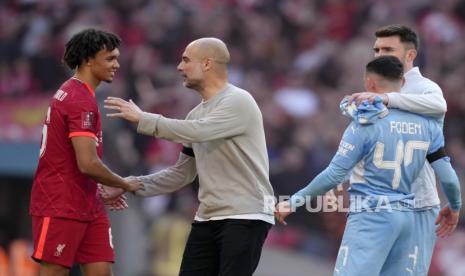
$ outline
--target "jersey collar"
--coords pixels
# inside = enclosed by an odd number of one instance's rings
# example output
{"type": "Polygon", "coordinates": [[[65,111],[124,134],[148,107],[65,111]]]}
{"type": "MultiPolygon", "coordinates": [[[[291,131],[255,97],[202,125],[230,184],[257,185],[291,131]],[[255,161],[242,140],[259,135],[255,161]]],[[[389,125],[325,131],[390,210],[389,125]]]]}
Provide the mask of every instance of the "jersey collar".
{"type": "Polygon", "coordinates": [[[95,93],[94,91],[86,82],[79,79],[75,77],[72,77],[72,79],[76,80],[85,86],[86,88],[93,97],[95,97],[95,93]]]}

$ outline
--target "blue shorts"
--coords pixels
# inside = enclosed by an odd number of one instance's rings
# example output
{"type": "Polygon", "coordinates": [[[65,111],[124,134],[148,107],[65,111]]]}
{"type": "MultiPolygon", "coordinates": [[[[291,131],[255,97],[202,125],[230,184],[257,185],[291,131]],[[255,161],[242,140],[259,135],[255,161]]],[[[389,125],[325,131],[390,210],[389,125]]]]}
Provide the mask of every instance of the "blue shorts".
{"type": "Polygon", "coordinates": [[[436,228],[435,221],[439,213],[439,207],[434,207],[434,208],[414,212],[414,229],[413,242],[410,251],[410,264],[409,268],[413,273],[410,275],[421,276],[426,276],[428,273],[437,236],[435,232],[436,228]]]}
{"type": "Polygon", "coordinates": [[[350,213],[348,219],[336,262],[334,272],[334,276],[387,275],[411,275],[406,269],[409,263],[409,251],[412,247],[412,243],[414,211],[384,210],[376,212],[368,212],[350,213]]]}

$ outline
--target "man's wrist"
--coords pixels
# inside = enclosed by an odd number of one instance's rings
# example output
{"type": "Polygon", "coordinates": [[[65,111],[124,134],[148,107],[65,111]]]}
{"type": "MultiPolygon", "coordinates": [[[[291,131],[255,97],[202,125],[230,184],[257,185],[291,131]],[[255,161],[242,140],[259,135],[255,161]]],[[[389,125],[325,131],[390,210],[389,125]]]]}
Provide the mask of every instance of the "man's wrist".
{"type": "Polygon", "coordinates": [[[135,123],[137,125],[140,121],[142,117],[143,112],[141,111],[140,111],[136,113],[135,120],[132,122],[135,123]]]}
{"type": "Polygon", "coordinates": [[[456,212],[460,212],[461,206],[461,204],[453,204],[451,205],[450,203],[448,204],[450,209],[452,210],[450,211],[456,212]]]}
{"type": "Polygon", "coordinates": [[[128,179],[126,178],[122,178],[123,184],[124,185],[119,188],[122,188],[124,191],[125,192],[129,191],[130,187],[129,182],[128,184],[128,179]]]}

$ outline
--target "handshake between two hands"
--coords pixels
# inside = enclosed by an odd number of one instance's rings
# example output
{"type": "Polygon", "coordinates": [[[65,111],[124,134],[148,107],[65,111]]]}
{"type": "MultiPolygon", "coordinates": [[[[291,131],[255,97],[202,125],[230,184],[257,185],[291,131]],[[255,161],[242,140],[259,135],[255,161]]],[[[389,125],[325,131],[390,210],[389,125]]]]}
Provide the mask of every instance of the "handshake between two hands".
{"type": "MultiPolygon", "coordinates": [[[[97,187],[99,195],[105,205],[108,206],[109,210],[114,211],[119,211],[128,208],[128,205],[126,201],[127,197],[123,194],[127,191],[121,188],[103,185],[99,183],[97,187]]],[[[144,190],[144,186],[137,178],[133,177],[128,177],[124,179],[130,184],[131,190],[130,191],[144,190]]]]}
{"type": "Polygon", "coordinates": [[[128,206],[127,201],[126,203],[127,198],[124,194],[125,190],[121,188],[106,186],[99,183],[98,186],[98,192],[104,204],[112,211],[119,211],[128,208],[128,206]]]}

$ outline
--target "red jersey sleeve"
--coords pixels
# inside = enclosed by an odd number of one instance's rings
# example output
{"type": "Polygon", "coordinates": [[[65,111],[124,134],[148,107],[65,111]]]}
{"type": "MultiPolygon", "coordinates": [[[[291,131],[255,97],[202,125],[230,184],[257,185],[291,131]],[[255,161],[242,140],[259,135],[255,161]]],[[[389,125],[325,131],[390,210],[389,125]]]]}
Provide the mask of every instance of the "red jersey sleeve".
{"type": "Polygon", "coordinates": [[[96,138],[98,129],[98,118],[99,114],[96,102],[88,99],[81,99],[83,100],[68,103],[66,107],[68,116],[67,117],[67,122],[69,129],[69,137],[82,136],[87,136],[96,138]]]}

